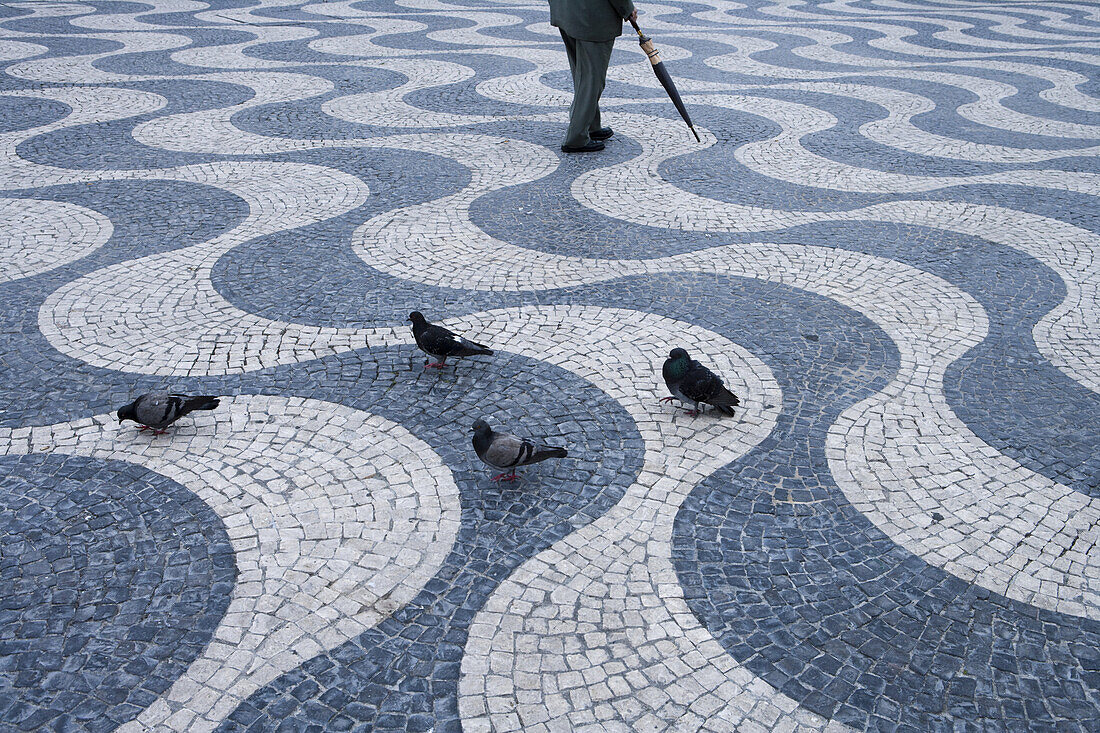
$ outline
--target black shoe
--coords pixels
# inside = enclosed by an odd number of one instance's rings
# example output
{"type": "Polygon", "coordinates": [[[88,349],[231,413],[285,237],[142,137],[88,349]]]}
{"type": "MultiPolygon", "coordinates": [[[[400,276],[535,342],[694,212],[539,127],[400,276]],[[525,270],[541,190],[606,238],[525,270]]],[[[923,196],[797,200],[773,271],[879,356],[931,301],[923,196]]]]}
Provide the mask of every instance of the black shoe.
{"type": "Polygon", "coordinates": [[[608,127],[604,127],[597,130],[588,132],[591,139],[600,141],[608,139],[614,134],[612,128],[608,127]]]}
{"type": "Polygon", "coordinates": [[[566,153],[594,152],[604,150],[605,144],[601,141],[593,140],[582,146],[574,146],[562,145],[561,150],[566,153]]]}

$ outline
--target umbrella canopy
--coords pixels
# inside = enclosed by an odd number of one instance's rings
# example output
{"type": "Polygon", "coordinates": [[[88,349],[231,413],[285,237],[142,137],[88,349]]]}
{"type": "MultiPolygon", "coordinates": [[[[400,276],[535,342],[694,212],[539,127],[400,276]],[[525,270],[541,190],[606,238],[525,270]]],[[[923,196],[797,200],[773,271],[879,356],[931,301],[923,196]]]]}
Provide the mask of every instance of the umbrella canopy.
{"type": "Polygon", "coordinates": [[[639,44],[651,62],[655,74],[679,113],[695,137],[697,141],[702,142],[695,129],[678,91],[662,61],[659,53],[654,46],[650,37],[644,35],[635,20],[630,19],[631,24],[639,36],[639,44]]]}

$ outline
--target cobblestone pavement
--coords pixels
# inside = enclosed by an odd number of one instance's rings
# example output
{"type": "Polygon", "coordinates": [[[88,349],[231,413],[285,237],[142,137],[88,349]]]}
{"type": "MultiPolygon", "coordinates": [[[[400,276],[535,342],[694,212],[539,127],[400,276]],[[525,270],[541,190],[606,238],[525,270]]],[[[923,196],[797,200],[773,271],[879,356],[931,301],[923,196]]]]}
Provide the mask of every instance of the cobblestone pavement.
{"type": "Polygon", "coordinates": [[[599,155],[560,154],[571,89],[564,51],[540,0],[4,0],[0,15],[0,729],[75,731],[763,731],[1100,731],[1100,7],[1088,0],[672,0],[640,3],[642,27],[653,35],[703,137],[691,139],[630,34],[618,41],[602,107],[616,134],[599,155]],[[659,365],[676,345],[706,362],[743,398],[735,418],[693,417],[667,403],[659,365]],[[514,484],[494,484],[470,448],[470,424],[478,418],[569,447],[569,458],[533,466],[514,484]],[[158,387],[223,397],[220,408],[187,417],[160,437],[115,421],[114,409],[158,387]],[[496,351],[425,371],[405,318],[417,309],[496,351]]]}

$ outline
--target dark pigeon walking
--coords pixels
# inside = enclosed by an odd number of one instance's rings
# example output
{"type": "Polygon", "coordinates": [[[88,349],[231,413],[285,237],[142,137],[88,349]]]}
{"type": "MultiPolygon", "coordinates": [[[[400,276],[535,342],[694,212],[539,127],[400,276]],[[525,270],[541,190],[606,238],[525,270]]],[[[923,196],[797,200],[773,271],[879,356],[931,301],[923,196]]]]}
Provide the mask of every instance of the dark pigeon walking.
{"type": "Polygon", "coordinates": [[[493,351],[483,345],[468,340],[443,327],[429,323],[419,311],[413,311],[408,318],[412,323],[412,330],[417,346],[430,356],[439,360],[433,364],[425,359],[425,368],[443,368],[448,357],[462,357],[476,355],[492,355],[493,351]]]}
{"type": "Polygon", "coordinates": [[[166,428],[180,418],[196,410],[213,410],[219,406],[220,400],[214,396],[191,396],[176,394],[170,394],[166,391],[142,394],[135,401],[117,410],[117,416],[120,423],[126,420],[133,420],[141,426],[140,430],[152,430],[155,436],[167,432],[166,428]]]}
{"type": "Polygon", "coordinates": [[[739,404],[739,398],[727,389],[720,378],[709,369],[691,358],[683,348],[677,348],[672,350],[662,369],[663,378],[672,396],[663,398],[662,402],[670,401],[674,399],[694,403],[696,409],[687,411],[692,417],[702,413],[701,403],[712,405],[725,415],[734,416],[734,407],[739,404]]]}
{"type": "Polygon", "coordinates": [[[492,481],[512,481],[517,479],[516,468],[554,458],[563,458],[567,456],[567,449],[537,444],[508,433],[493,431],[484,420],[479,419],[473,425],[474,434],[472,441],[474,449],[480,460],[491,467],[510,470],[494,476],[492,481]]]}

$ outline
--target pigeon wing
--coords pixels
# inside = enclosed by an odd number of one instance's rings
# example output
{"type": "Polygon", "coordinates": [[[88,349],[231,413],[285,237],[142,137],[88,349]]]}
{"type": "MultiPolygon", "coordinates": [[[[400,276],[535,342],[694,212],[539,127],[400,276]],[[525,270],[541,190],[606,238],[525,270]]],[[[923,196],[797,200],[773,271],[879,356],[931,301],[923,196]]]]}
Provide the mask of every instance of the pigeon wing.
{"type": "Polygon", "coordinates": [[[220,403],[220,398],[211,395],[195,396],[177,394],[172,394],[169,399],[175,402],[173,408],[175,420],[196,410],[209,410],[216,409],[220,403]]]}
{"type": "Polygon", "coordinates": [[[526,460],[532,454],[534,449],[532,445],[514,435],[506,433],[494,433],[492,441],[481,457],[488,464],[498,468],[511,468],[523,465],[526,460]]]}
{"type": "Polygon", "coordinates": [[[739,404],[739,398],[725,387],[720,377],[706,367],[697,362],[693,362],[680,388],[685,396],[697,403],[704,403],[712,405],[728,416],[734,416],[733,408],[739,404]]]}
{"type": "Polygon", "coordinates": [[[461,350],[461,343],[454,333],[442,326],[431,325],[423,331],[422,335],[417,340],[418,344],[423,351],[434,356],[448,356],[455,355],[457,351],[461,350]]]}
{"type": "Polygon", "coordinates": [[[140,424],[159,429],[165,427],[173,422],[178,413],[178,399],[164,391],[142,395],[135,403],[134,407],[136,419],[140,424]]]}
{"type": "Polygon", "coordinates": [[[720,378],[706,367],[694,361],[680,383],[679,388],[683,395],[693,402],[707,402],[721,390],[723,385],[720,378]]]}
{"type": "Polygon", "coordinates": [[[453,355],[458,356],[487,355],[492,355],[493,351],[484,345],[474,342],[458,335],[457,339],[459,344],[458,349],[453,355]]]}

